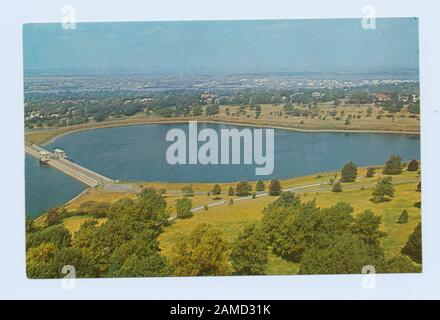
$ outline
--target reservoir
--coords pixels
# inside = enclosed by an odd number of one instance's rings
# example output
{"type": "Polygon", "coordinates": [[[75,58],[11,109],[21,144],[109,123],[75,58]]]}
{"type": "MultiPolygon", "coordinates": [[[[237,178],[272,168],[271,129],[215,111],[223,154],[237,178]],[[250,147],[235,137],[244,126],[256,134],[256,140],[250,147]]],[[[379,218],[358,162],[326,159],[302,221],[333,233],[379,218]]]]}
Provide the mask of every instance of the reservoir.
{"type": "MultiPolygon", "coordinates": [[[[203,165],[199,164],[171,165],[166,161],[166,151],[171,142],[167,142],[165,138],[170,129],[179,128],[187,132],[188,124],[156,124],[106,128],[75,132],[61,136],[42,146],[51,151],[57,148],[65,150],[70,160],[115,180],[182,182],[218,182],[267,180],[273,177],[283,179],[340,169],[345,163],[351,160],[360,166],[375,165],[382,165],[391,154],[400,155],[403,160],[420,159],[420,135],[369,133],[305,132],[275,129],[274,159],[275,163],[273,173],[269,176],[255,176],[255,165],[203,165]]],[[[83,184],[50,167],[39,164],[37,159],[26,155],[26,213],[34,218],[51,207],[59,205],[69,200],[86,188],[83,184]]],[[[211,128],[220,133],[221,128],[246,128],[241,126],[198,123],[198,129],[211,128]]]]}

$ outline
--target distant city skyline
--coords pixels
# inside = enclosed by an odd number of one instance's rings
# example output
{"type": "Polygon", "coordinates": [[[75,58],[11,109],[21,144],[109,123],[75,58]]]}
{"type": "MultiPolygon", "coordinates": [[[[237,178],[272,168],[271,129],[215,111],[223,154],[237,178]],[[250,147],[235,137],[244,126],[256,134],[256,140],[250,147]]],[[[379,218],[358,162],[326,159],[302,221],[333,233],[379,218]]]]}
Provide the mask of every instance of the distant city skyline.
{"type": "Polygon", "coordinates": [[[29,73],[47,70],[60,73],[77,72],[81,73],[96,72],[136,72],[148,74],[162,73],[166,74],[255,73],[302,72],[353,72],[418,70],[418,21],[414,18],[381,18],[376,21],[377,30],[364,30],[361,26],[361,19],[283,20],[233,21],[153,22],[78,23],[75,30],[65,30],[58,24],[27,24],[23,26],[24,68],[25,73],[29,73]]]}

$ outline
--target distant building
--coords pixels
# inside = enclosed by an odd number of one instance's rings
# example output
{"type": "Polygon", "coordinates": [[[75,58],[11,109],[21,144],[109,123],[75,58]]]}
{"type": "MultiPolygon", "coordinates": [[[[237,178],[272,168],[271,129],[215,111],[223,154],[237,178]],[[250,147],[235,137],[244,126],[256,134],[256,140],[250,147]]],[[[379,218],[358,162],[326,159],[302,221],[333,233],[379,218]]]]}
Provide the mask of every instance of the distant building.
{"type": "Polygon", "coordinates": [[[387,94],[383,93],[378,93],[377,95],[376,93],[376,98],[377,102],[386,102],[391,101],[391,99],[387,94]]]}
{"type": "Polygon", "coordinates": [[[312,98],[317,99],[319,99],[321,96],[322,95],[318,92],[314,92],[310,95],[312,95],[312,98]]]}
{"type": "Polygon", "coordinates": [[[58,149],[54,149],[54,153],[53,153],[56,158],[66,158],[66,154],[64,150],[57,148],[58,149]]]}
{"type": "Polygon", "coordinates": [[[210,103],[213,102],[217,101],[219,97],[219,95],[214,93],[202,93],[201,96],[202,100],[204,100],[210,103]]]}

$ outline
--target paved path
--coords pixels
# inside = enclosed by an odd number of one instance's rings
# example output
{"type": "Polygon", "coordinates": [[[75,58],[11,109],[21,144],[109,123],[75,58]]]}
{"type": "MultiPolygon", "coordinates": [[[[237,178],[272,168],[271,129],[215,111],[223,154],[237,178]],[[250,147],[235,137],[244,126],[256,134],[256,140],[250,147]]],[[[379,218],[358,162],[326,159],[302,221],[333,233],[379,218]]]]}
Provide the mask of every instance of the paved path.
{"type": "MultiPolygon", "coordinates": [[[[324,191],[331,191],[332,185],[328,183],[317,183],[313,184],[288,188],[284,188],[283,192],[289,191],[293,191],[301,193],[307,191],[319,192],[324,191]]],[[[375,181],[370,184],[366,184],[360,185],[357,184],[353,185],[347,185],[342,188],[346,190],[348,189],[352,190],[364,188],[370,188],[376,185],[377,181],[375,181]]],[[[403,179],[393,182],[393,185],[403,184],[410,183],[416,183],[421,180],[418,178],[406,178],[408,179],[403,179]]],[[[222,205],[227,204],[228,200],[223,200],[215,202],[206,205],[209,208],[214,207],[222,205]]],[[[253,199],[253,196],[242,197],[233,199],[233,203],[236,203],[253,199]]],[[[205,210],[205,206],[201,205],[193,208],[191,210],[193,213],[198,211],[205,210]]],[[[269,196],[268,192],[261,192],[256,194],[256,198],[264,197],[269,196]]],[[[177,216],[173,216],[168,220],[172,221],[178,218],[176,217],[177,216]]]]}

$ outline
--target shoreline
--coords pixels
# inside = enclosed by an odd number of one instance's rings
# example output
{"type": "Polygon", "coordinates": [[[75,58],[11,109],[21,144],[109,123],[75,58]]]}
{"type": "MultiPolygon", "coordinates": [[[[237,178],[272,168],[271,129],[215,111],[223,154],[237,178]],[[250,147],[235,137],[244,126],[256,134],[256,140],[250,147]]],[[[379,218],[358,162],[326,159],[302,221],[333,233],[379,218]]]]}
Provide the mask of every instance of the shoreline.
{"type": "MultiPolygon", "coordinates": [[[[156,120],[144,119],[137,121],[131,119],[104,121],[106,122],[98,122],[78,128],[77,126],[84,126],[82,125],[61,127],[61,129],[67,130],[58,134],[48,139],[42,139],[43,141],[39,143],[41,145],[55,141],[58,138],[68,134],[77,132],[107,128],[141,125],[173,124],[184,124],[190,121],[196,121],[201,123],[218,124],[244,126],[256,128],[267,128],[292,131],[311,133],[366,133],[389,134],[395,134],[416,135],[420,136],[420,132],[408,131],[384,130],[378,130],[334,129],[306,129],[276,125],[251,123],[222,120],[217,120],[201,118],[196,118],[192,119],[187,119],[183,120],[175,119],[158,119],[156,120]]],[[[27,136],[34,133],[25,133],[25,144],[35,144],[28,141],[27,136]]],[[[53,129],[55,132],[57,129],[53,129]]]]}

